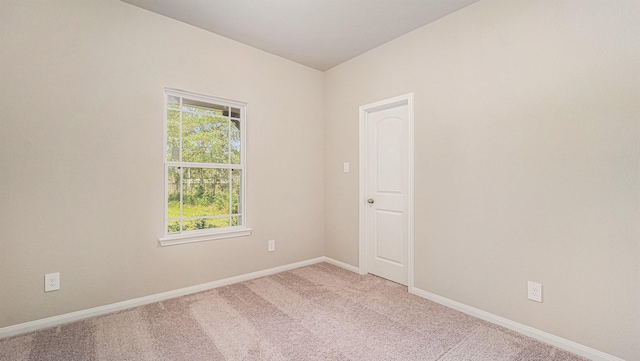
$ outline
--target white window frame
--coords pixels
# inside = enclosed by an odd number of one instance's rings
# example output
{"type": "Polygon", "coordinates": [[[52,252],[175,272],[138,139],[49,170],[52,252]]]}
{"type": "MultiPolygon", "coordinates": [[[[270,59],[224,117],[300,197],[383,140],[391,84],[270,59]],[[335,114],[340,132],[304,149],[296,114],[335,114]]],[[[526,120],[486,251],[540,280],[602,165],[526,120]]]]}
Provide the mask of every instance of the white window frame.
{"type": "MultiPolygon", "coordinates": [[[[163,118],[164,120],[163,143],[164,175],[164,227],[163,236],[159,238],[160,245],[165,246],[227,238],[246,236],[252,234],[252,229],[248,227],[246,200],[247,169],[246,164],[246,134],[247,104],[245,103],[198,94],[165,87],[163,100],[164,106],[163,118]],[[177,166],[188,167],[186,162],[175,162],[167,160],[167,120],[168,100],[169,96],[179,97],[202,102],[231,107],[240,109],[240,164],[219,165],[215,168],[226,168],[241,169],[241,190],[240,204],[242,225],[200,230],[183,231],[178,234],[168,234],[168,174],[170,166],[177,166]]],[[[189,163],[194,166],[204,165],[199,163],[189,163]]]]}

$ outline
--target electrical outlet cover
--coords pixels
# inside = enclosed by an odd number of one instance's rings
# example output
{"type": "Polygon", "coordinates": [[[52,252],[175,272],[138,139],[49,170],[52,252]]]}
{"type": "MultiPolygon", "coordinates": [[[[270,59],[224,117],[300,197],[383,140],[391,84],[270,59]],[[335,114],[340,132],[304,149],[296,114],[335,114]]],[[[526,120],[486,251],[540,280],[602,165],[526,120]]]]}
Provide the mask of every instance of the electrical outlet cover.
{"type": "Polygon", "coordinates": [[[60,289],[60,274],[58,273],[51,273],[49,274],[45,274],[45,292],[55,291],[60,289]]]}
{"type": "Polygon", "coordinates": [[[538,302],[542,302],[542,285],[539,283],[528,281],[528,299],[538,302]]]}

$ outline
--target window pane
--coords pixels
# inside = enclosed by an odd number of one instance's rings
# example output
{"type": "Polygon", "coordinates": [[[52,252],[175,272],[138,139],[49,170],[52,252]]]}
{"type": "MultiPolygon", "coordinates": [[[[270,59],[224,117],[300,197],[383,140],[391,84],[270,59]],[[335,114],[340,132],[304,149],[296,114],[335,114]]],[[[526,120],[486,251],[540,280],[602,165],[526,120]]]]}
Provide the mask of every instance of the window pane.
{"type": "Polygon", "coordinates": [[[230,116],[234,118],[239,118],[241,117],[240,110],[239,108],[233,108],[232,106],[231,110],[231,114],[230,116]]]}
{"type": "Polygon", "coordinates": [[[240,120],[231,120],[230,135],[230,143],[229,143],[231,155],[231,159],[230,164],[241,164],[241,143],[240,124],[240,120]]]}
{"type": "Polygon", "coordinates": [[[180,98],[175,96],[169,95],[167,97],[167,108],[174,109],[178,109],[179,107],[180,102],[180,98]]]}
{"type": "Polygon", "coordinates": [[[229,123],[228,119],[215,115],[212,111],[194,108],[194,112],[183,112],[182,117],[182,162],[217,163],[228,164],[229,139],[229,123]]]}
{"type": "Polygon", "coordinates": [[[241,191],[242,187],[241,182],[241,170],[235,169],[232,172],[232,183],[231,187],[232,195],[232,207],[231,214],[238,214],[242,212],[240,205],[241,205],[241,191]]]}
{"type": "Polygon", "coordinates": [[[180,161],[179,157],[180,151],[180,116],[179,111],[175,110],[167,110],[167,160],[172,161],[180,161]]]}
{"type": "Polygon", "coordinates": [[[180,233],[180,222],[178,221],[169,221],[168,224],[167,233],[169,234],[180,233]]]}
{"type": "Polygon", "coordinates": [[[183,230],[185,231],[207,229],[213,228],[228,227],[229,225],[229,220],[228,216],[223,218],[201,218],[193,220],[187,220],[183,222],[183,230]]]}
{"type": "Polygon", "coordinates": [[[242,224],[241,216],[233,216],[231,222],[231,226],[241,226],[242,224]]]}
{"type": "Polygon", "coordinates": [[[192,220],[187,220],[183,222],[183,231],[196,230],[213,228],[210,224],[207,224],[207,219],[201,218],[202,219],[192,220]]]}
{"type": "Polygon", "coordinates": [[[223,218],[219,218],[207,219],[207,224],[210,225],[210,228],[214,228],[227,227],[230,225],[229,217],[225,217],[223,218]]]}
{"type": "Polygon", "coordinates": [[[169,219],[174,218],[180,218],[180,171],[178,167],[168,167],[167,192],[168,205],[167,209],[168,213],[167,216],[169,219]]]}
{"type": "Polygon", "coordinates": [[[183,98],[183,110],[188,111],[193,111],[202,110],[207,112],[212,115],[221,115],[227,116],[229,107],[225,106],[191,99],[183,98]]]}
{"type": "Polygon", "coordinates": [[[183,173],[183,217],[187,218],[190,217],[213,216],[225,214],[229,214],[229,169],[184,168],[183,173]]]}

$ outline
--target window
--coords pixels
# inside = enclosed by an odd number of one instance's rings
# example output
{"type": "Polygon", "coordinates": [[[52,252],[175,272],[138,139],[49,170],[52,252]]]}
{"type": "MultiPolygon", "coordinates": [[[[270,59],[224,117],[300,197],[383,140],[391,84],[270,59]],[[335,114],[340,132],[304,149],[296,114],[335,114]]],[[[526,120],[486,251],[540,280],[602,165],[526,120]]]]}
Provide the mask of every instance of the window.
{"type": "Polygon", "coordinates": [[[167,245],[249,235],[252,230],[246,227],[245,202],[245,126],[246,104],[169,89],[165,89],[165,234],[160,240],[161,245],[167,245]]]}

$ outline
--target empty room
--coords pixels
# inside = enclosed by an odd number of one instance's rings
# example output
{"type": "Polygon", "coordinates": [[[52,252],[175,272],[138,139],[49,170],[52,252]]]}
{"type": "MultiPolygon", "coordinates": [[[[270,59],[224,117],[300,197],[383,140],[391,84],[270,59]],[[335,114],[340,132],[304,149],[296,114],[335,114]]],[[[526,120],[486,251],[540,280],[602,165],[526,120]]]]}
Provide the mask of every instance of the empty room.
{"type": "Polygon", "coordinates": [[[640,361],[640,1],[634,0],[41,0],[0,0],[0,360],[559,360],[640,361]]]}

